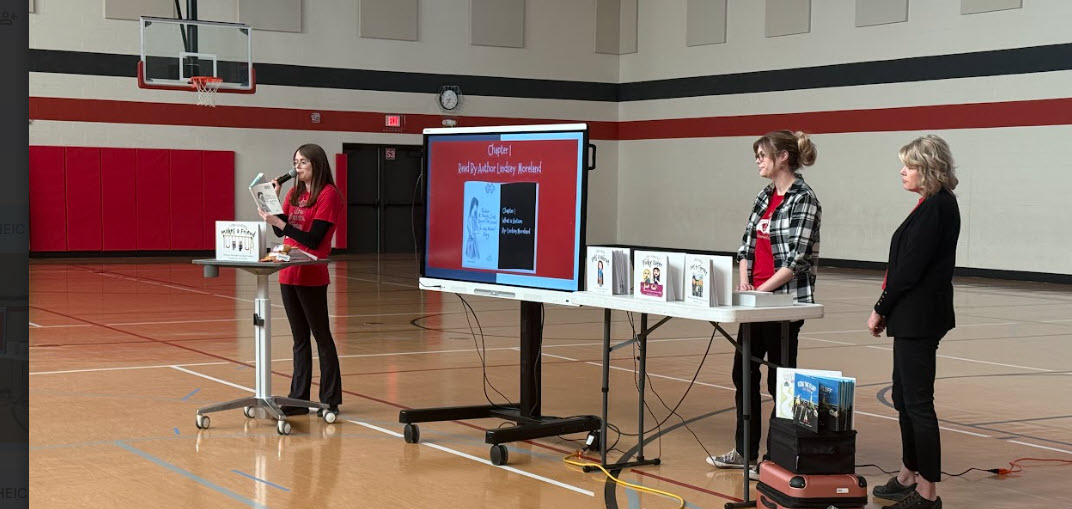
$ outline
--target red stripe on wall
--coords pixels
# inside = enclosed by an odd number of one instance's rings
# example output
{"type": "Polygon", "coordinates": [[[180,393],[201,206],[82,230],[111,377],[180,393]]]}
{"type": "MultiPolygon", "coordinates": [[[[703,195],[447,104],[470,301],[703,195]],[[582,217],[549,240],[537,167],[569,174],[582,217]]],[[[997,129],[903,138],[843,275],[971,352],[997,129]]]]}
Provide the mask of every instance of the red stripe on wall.
{"type": "MultiPolygon", "coordinates": [[[[1072,98],[891,108],[714,117],[706,117],[617,122],[588,122],[592,139],[607,140],[629,140],[759,135],[770,130],[788,127],[814,133],[872,132],[1061,125],[1072,124],[1072,98]]],[[[195,105],[83,99],[30,97],[30,118],[44,120],[276,129],[383,133],[384,114],[377,112],[320,111],[320,123],[312,124],[311,115],[315,110],[226,106],[207,108],[195,105]]],[[[499,117],[457,117],[459,126],[513,125],[582,122],[576,119],[570,120],[499,117]]],[[[443,117],[436,115],[407,114],[401,133],[418,134],[425,128],[440,127],[443,117]]]]}
{"type": "MultiPolygon", "coordinates": [[[[209,108],[188,104],[156,103],[87,99],[30,97],[30,118],[37,120],[76,121],[136,124],[207,126],[218,127],[355,132],[399,132],[409,134],[420,134],[425,128],[442,127],[443,116],[406,113],[403,127],[397,131],[387,131],[384,126],[384,112],[333,111],[258,107],[221,106],[209,108]],[[311,114],[320,113],[320,123],[313,123],[311,114]]],[[[534,119],[466,116],[457,118],[458,127],[473,126],[572,123],[578,120],[534,119]]],[[[596,139],[615,139],[617,126],[615,122],[589,122],[590,135],[596,139]]]]}
{"type": "Polygon", "coordinates": [[[1072,124],[1072,98],[1058,99],[872,109],[722,117],[710,117],[623,122],[619,125],[619,139],[624,140],[706,137],[757,136],[774,129],[790,128],[815,134],[826,133],[874,132],[1063,125],[1072,124]]]}

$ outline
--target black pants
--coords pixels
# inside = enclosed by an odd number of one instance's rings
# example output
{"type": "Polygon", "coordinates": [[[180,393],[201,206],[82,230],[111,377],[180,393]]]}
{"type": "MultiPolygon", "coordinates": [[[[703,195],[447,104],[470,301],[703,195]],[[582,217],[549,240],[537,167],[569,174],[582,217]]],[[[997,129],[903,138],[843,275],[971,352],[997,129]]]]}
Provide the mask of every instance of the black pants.
{"type": "Polygon", "coordinates": [[[327,285],[311,287],[281,284],[282,301],[288,317],[293,337],[293,376],[289,397],[306,400],[310,399],[312,362],[311,355],[310,332],[317,342],[320,368],[320,383],[319,396],[320,402],[332,405],[339,405],[342,400],[340,365],[336,347],[330,329],[327,302],[327,285]]]}
{"type": "MultiPolygon", "coordinates": [[[[796,367],[799,333],[804,321],[789,322],[789,344],[789,359],[782,359],[781,346],[781,322],[762,322],[739,325],[738,339],[744,327],[751,327],[751,355],[761,359],[765,357],[771,363],[786,367],[796,367]]],[[[757,459],[762,427],[761,412],[760,385],[761,375],[758,362],[752,361],[750,369],[750,392],[747,396],[750,400],[751,417],[749,424],[750,460],[757,459]]],[[[744,393],[742,389],[742,377],[743,359],[739,350],[734,357],[732,377],[735,388],[736,416],[737,416],[735,438],[736,450],[743,455],[744,445],[743,439],[744,425],[742,414],[744,393]]],[[[767,390],[772,397],[776,397],[777,377],[773,370],[769,370],[767,378],[767,390]]],[[[776,407],[771,410],[771,418],[775,417],[776,407]]]]}
{"type": "Polygon", "coordinates": [[[941,457],[939,427],[934,407],[934,385],[936,373],[936,352],[940,338],[908,338],[896,337],[894,341],[892,399],[899,416],[902,445],[902,459],[904,466],[931,482],[940,482],[941,457]]]}

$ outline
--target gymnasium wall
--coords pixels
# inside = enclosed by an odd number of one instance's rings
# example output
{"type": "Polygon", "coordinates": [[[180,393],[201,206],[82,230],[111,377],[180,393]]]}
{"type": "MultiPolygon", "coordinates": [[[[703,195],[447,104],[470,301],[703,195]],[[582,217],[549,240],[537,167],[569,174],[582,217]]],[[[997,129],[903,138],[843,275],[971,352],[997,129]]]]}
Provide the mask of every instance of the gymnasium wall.
{"type": "MultiPolygon", "coordinates": [[[[811,131],[820,151],[817,165],[804,171],[823,203],[822,258],[884,262],[890,234],[916,201],[899,187],[897,148],[915,137],[932,131],[949,139],[958,162],[963,226],[957,265],[971,268],[1072,274],[1060,205],[1072,165],[1058,150],[1072,135],[1072,4],[1063,0],[843,0],[818,2],[807,0],[509,0],[523,11],[521,49],[509,31],[474,33],[471,19],[484,25],[492,18],[471,12],[496,5],[493,1],[415,0],[416,41],[361,37],[358,0],[305,0],[301,5],[300,32],[256,30],[253,60],[271,74],[253,95],[222,95],[215,111],[167,108],[194,102],[193,94],[140,90],[130,73],[79,66],[84,61],[112,64],[138,52],[137,22],[103,18],[102,1],[42,0],[30,16],[32,144],[234,150],[236,182],[245,183],[258,172],[283,172],[296,145],[313,141],[336,153],[344,143],[420,144],[419,126],[439,122],[434,96],[440,85],[461,84],[465,100],[459,125],[563,120],[591,122],[600,157],[589,205],[589,241],[725,251],[735,251],[754,196],[766,182],[756,175],[750,142],[768,129],[787,128],[811,131]],[[403,133],[384,132],[378,125],[383,113],[405,113],[408,123],[403,133]],[[501,46],[473,45],[489,37],[501,39],[501,46]],[[322,112],[322,124],[308,122],[310,112],[322,112]],[[357,71],[398,71],[384,76],[357,71]]],[[[238,0],[200,0],[200,19],[241,20],[238,0]]],[[[517,24],[517,9],[501,16],[504,24],[517,24]]],[[[238,206],[238,218],[255,219],[255,211],[238,206]]],[[[243,186],[236,186],[236,204],[246,203],[243,186]]]]}
{"type": "MultiPolygon", "coordinates": [[[[595,53],[595,1],[549,0],[513,2],[523,7],[523,48],[471,45],[469,0],[424,0],[417,2],[417,41],[360,37],[357,0],[324,0],[293,2],[301,6],[301,32],[254,29],[253,54],[259,77],[288,84],[274,85],[260,79],[255,95],[218,94],[216,109],[196,108],[194,93],[138,89],[134,75],[139,47],[138,21],[105,18],[104,0],[41,0],[30,15],[30,145],[220,150],[235,151],[235,216],[243,221],[259,219],[244,187],[259,171],[274,177],[288,170],[295,147],[308,142],[321,144],[329,154],[341,152],[343,143],[421,145],[420,128],[440,125],[442,116],[434,98],[441,86],[461,84],[464,98],[458,125],[563,121],[613,122],[618,112],[613,93],[618,70],[617,55],[595,53]],[[385,113],[405,114],[403,132],[387,132],[382,121],[385,113]],[[352,69],[399,72],[389,75],[334,76],[352,69]],[[582,99],[539,98],[562,95],[562,89],[582,99]],[[587,93],[586,82],[603,87],[603,92],[587,93]],[[320,113],[319,125],[310,120],[313,112],[320,113]],[[526,78],[516,84],[503,78],[526,78]]],[[[601,193],[590,198],[589,240],[612,243],[616,234],[615,193],[601,193]]],[[[598,140],[600,167],[592,176],[593,185],[614,190],[616,150],[613,140],[598,140]]],[[[238,0],[199,0],[199,20],[239,21],[238,0]]],[[[126,2],[140,10],[161,2],[126,2]]]]}
{"type": "MultiPolygon", "coordinates": [[[[900,188],[898,148],[918,136],[935,132],[949,141],[958,165],[962,227],[957,266],[1000,270],[1072,274],[1072,240],[1062,213],[1066,190],[1072,182],[1072,163],[1060,150],[1072,137],[1072,3],[1061,0],[1026,0],[1021,8],[961,15],[979,1],[907,1],[907,22],[856,27],[856,16],[868,1],[730,1],[725,3],[726,43],[688,46],[684,21],[693,2],[640,2],[638,53],[621,56],[623,100],[620,104],[619,181],[619,241],[719,251],[736,251],[755,195],[768,182],[758,176],[750,144],[764,131],[784,128],[811,131],[819,153],[817,164],[803,172],[823,203],[821,256],[830,259],[885,262],[891,235],[918,198],[900,188]],[[767,5],[797,6],[810,3],[810,32],[767,38],[767,5]],[[653,189],[667,198],[653,200],[653,189]]],[[[900,4],[889,0],[879,6],[900,4]]]]}

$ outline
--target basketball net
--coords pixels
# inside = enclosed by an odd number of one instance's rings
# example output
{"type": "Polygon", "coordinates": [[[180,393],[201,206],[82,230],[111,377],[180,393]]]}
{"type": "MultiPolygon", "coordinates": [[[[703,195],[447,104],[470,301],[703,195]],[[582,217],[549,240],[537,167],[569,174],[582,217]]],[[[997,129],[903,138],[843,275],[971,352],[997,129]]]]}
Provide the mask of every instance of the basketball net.
{"type": "Polygon", "coordinates": [[[215,100],[216,94],[222,83],[222,78],[211,76],[193,76],[190,80],[197,92],[197,105],[201,106],[216,107],[215,100]]]}

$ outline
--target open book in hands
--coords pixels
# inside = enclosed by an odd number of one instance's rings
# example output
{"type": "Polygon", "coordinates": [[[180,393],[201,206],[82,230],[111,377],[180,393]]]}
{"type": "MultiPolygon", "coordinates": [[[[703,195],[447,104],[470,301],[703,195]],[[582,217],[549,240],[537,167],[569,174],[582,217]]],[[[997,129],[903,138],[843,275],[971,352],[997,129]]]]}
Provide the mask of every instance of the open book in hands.
{"type": "Polygon", "coordinates": [[[265,182],[263,173],[259,173],[250,185],[249,189],[257,205],[258,209],[272,215],[278,215],[284,213],[280,202],[271,182],[265,182]]]}

